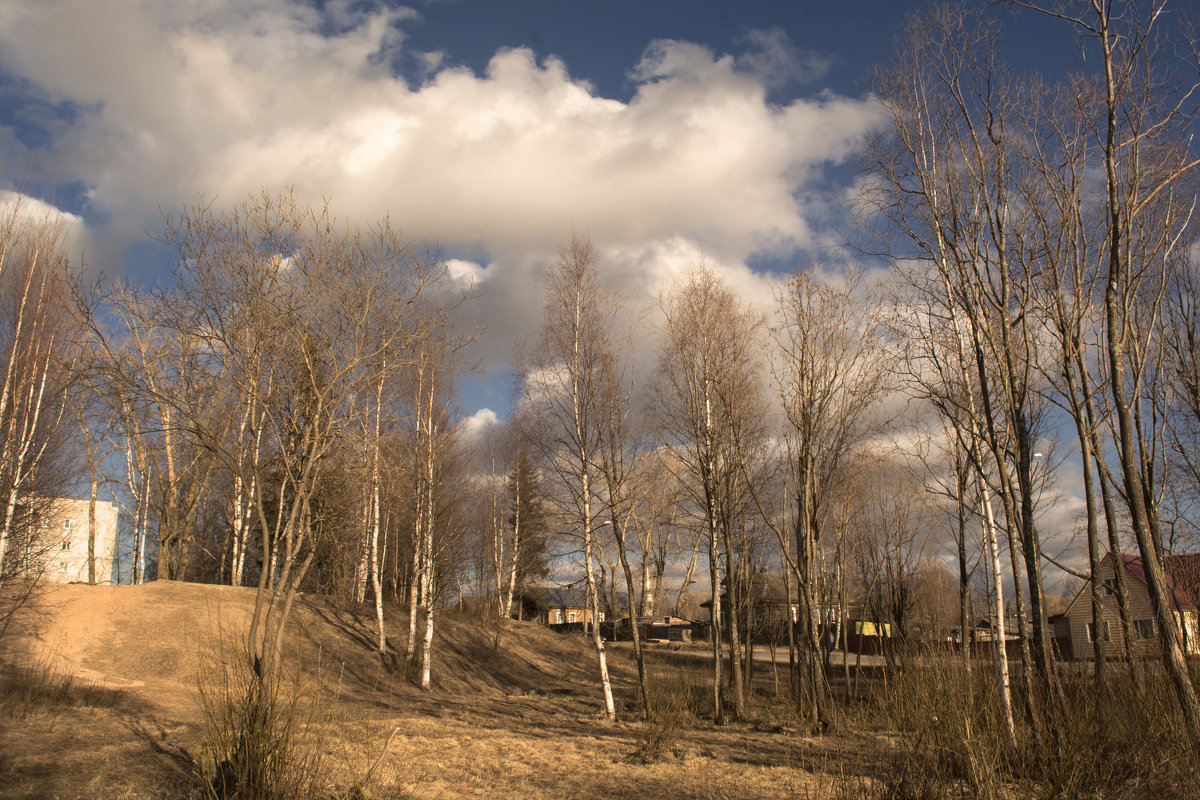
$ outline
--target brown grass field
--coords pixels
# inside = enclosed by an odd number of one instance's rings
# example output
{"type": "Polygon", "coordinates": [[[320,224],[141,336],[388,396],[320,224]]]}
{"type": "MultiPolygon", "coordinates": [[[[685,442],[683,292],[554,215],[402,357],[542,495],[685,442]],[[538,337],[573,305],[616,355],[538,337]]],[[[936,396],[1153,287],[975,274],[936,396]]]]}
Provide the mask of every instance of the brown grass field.
{"type": "MultiPolygon", "coordinates": [[[[678,712],[657,728],[638,721],[632,660],[622,648],[610,649],[622,719],[612,724],[603,719],[593,654],[580,635],[560,635],[529,623],[487,624],[449,611],[440,615],[435,648],[435,688],[426,693],[384,668],[373,650],[373,616],[305,597],[298,603],[291,620],[287,696],[296,698],[293,715],[308,764],[319,774],[317,796],[336,798],[733,798],[854,798],[887,779],[893,761],[887,737],[848,731],[822,736],[803,730],[774,703],[770,668],[760,669],[760,687],[747,722],[718,726],[688,709],[705,706],[703,661],[660,647],[651,655],[660,693],[678,712]],[[645,759],[647,741],[661,744],[661,757],[645,759]]],[[[232,662],[252,608],[254,590],[158,581],[143,586],[97,587],[77,585],[46,588],[20,614],[0,644],[6,690],[0,701],[0,798],[185,798],[205,796],[197,777],[204,747],[205,716],[198,686],[232,662]]],[[[407,619],[395,612],[388,622],[402,646],[407,619]]]]}

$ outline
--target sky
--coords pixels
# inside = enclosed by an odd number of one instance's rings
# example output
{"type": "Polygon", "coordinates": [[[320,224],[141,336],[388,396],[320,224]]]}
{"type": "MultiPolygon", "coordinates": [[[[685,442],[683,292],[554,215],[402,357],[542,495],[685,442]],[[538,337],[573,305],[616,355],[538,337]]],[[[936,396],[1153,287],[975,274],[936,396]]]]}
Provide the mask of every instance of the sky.
{"type": "MultiPolygon", "coordinates": [[[[483,332],[475,354],[480,367],[463,381],[463,414],[490,410],[503,416],[511,402],[501,377],[514,343],[528,339],[537,320],[543,271],[573,227],[591,234],[606,278],[621,297],[647,300],[684,269],[702,259],[718,267],[747,298],[767,302],[772,278],[842,244],[836,209],[853,175],[850,158],[859,139],[881,121],[865,87],[869,68],[885,59],[911,5],[893,2],[718,2],[714,0],[651,0],[584,3],[573,0],[423,0],[411,5],[382,2],[251,0],[0,0],[0,191],[21,190],[67,215],[90,269],[150,281],[169,279],[172,256],[153,240],[165,214],[202,198],[230,206],[260,191],[294,190],[303,203],[329,202],[340,219],[369,222],[386,216],[409,237],[437,246],[461,280],[473,280],[483,297],[467,309],[467,324],[483,332]]],[[[1021,58],[1051,52],[1052,26],[1017,16],[1012,40],[1021,58]]]]}
{"type": "MultiPolygon", "coordinates": [[[[0,192],[25,191],[40,212],[62,214],[89,269],[151,282],[169,279],[173,261],[155,238],[165,214],[202,198],[230,206],[260,192],[293,190],[302,203],[328,203],[340,219],[369,223],[387,216],[407,236],[437,246],[459,280],[473,282],[480,297],[465,308],[466,324],[481,332],[474,354],[479,368],[462,380],[462,415],[480,422],[503,416],[512,402],[503,376],[515,343],[531,338],[540,320],[543,273],[574,228],[592,236],[604,280],[630,303],[649,303],[673,278],[702,259],[716,268],[745,299],[765,305],[779,276],[840,249],[846,233],[838,209],[854,177],[852,155],[862,138],[882,121],[866,87],[869,70],[886,59],[906,15],[919,6],[891,0],[845,0],[836,3],[693,0],[420,0],[416,2],[243,0],[0,0],[0,192]]],[[[1077,60],[1070,33],[1030,14],[1005,15],[1010,59],[1059,74],[1077,60]]]]}

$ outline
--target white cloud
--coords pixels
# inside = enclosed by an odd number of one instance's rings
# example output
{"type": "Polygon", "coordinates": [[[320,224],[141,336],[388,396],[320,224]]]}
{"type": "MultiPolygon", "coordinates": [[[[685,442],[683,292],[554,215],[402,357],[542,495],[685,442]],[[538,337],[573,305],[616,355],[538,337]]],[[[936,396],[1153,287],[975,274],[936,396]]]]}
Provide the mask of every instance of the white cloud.
{"type": "Polygon", "coordinates": [[[59,225],[70,228],[82,225],[82,218],[37,198],[22,193],[0,189],[0,215],[14,218],[25,223],[59,225]]]}
{"type": "Polygon", "coordinates": [[[44,226],[58,233],[69,257],[75,258],[86,240],[87,230],[82,218],[39,199],[22,193],[4,190],[0,190],[0,227],[7,229],[11,226],[44,226]]]}
{"type": "Polygon", "coordinates": [[[455,282],[473,281],[486,291],[467,311],[468,322],[487,329],[479,350],[488,370],[509,356],[513,342],[528,338],[540,319],[542,274],[573,225],[588,229],[600,253],[600,267],[619,294],[645,304],[666,280],[702,258],[716,265],[741,292],[763,303],[772,283],[746,268],[749,256],[817,245],[811,221],[824,215],[820,193],[808,190],[825,165],[843,160],[861,135],[879,120],[871,101],[826,95],[779,104],[766,98],[778,74],[813,77],[822,67],[775,32],[755,34],[742,60],[682,41],[654,41],[630,74],[636,89],[627,102],[601,96],[557,58],[538,60],[527,48],[498,51],[482,75],[447,64],[441,52],[408,52],[401,28],[416,12],[340,2],[318,9],[281,0],[190,0],[162,5],[141,0],[0,2],[0,65],[51,103],[69,103],[74,113],[56,128],[45,164],[55,180],[81,182],[109,240],[138,241],[161,226],[160,215],[204,195],[230,205],[262,190],[293,188],[298,200],[320,205],[327,197],[339,218],[370,220],[387,216],[408,235],[437,244],[449,255],[471,254],[450,264],[455,282]],[[424,66],[429,79],[412,86],[394,75],[391,65],[401,58],[424,66]]]}
{"type": "Polygon", "coordinates": [[[78,117],[53,146],[65,172],[89,185],[95,206],[140,230],[159,207],[172,208],[202,192],[235,201],[264,187],[293,185],[310,201],[331,196],[342,215],[376,217],[390,210],[413,234],[495,247],[558,239],[574,221],[591,227],[597,238],[622,242],[676,235],[744,254],[774,242],[805,243],[809,236],[797,190],[806,172],[841,155],[876,117],[869,102],[831,97],[774,106],[764,101],[762,80],[698,45],[671,41],[654,42],[633,72],[640,85],[628,104],[598,96],[553,57],[539,64],[525,48],[497,52],[484,75],[447,68],[416,89],[391,75],[381,55],[402,47],[396,27],[411,11],[352,12],[345,2],[323,16],[314,9],[284,2],[94,3],[87,0],[62,0],[37,4],[6,3],[0,29],[4,66],[26,78],[53,100],[77,103],[78,117]]]}
{"type": "Polygon", "coordinates": [[[450,279],[459,287],[467,289],[477,286],[483,282],[486,277],[486,271],[484,267],[477,263],[465,260],[452,258],[445,261],[445,266],[450,279]]]}
{"type": "Polygon", "coordinates": [[[751,30],[742,39],[751,49],[737,58],[738,65],[743,69],[757,76],[769,87],[782,87],[794,82],[805,83],[814,81],[824,76],[832,65],[832,59],[814,51],[797,48],[783,30],[777,28],[751,30]]]}
{"type": "Polygon", "coordinates": [[[460,435],[469,441],[477,441],[495,427],[499,422],[497,414],[489,408],[483,408],[473,414],[462,419],[459,424],[460,435]]]}

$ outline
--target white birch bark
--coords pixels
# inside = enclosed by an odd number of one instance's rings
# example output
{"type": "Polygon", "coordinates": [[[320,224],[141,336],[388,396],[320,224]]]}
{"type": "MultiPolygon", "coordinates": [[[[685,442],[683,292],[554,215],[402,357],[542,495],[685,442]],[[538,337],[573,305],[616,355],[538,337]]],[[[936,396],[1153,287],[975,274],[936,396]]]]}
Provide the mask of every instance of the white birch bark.
{"type": "Polygon", "coordinates": [[[413,454],[414,472],[414,525],[412,543],[412,555],[409,588],[409,626],[406,650],[406,656],[411,662],[416,659],[418,619],[420,600],[423,595],[422,583],[424,576],[422,565],[422,557],[424,537],[424,516],[423,505],[424,501],[423,470],[419,466],[423,449],[422,440],[424,433],[423,413],[424,401],[425,353],[421,352],[417,368],[418,379],[414,407],[414,427],[416,438],[413,454]]]}
{"type": "Polygon", "coordinates": [[[611,721],[616,720],[616,713],[607,661],[605,644],[599,630],[600,613],[599,600],[593,563],[593,535],[591,522],[590,493],[591,487],[588,473],[584,471],[581,481],[583,495],[585,577],[588,597],[590,598],[592,617],[592,638],[597,657],[606,717],[611,721]]]}
{"type": "Polygon", "coordinates": [[[375,607],[378,632],[378,646],[381,654],[388,653],[387,645],[382,594],[381,564],[379,544],[380,537],[381,497],[380,454],[380,433],[382,410],[383,376],[382,371],[377,386],[375,425],[372,452],[372,465],[371,486],[372,490],[371,509],[370,570],[375,599],[375,607]]]}
{"type": "Polygon", "coordinates": [[[429,398],[426,416],[425,484],[426,489],[425,506],[425,528],[423,544],[424,595],[423,601],[425,629],[422,650],[421,678],[420,684],[423,689],[430,689],[431,683],[432,647],[434,632],[433,586],[435,578],[435,566],[433,540],[435,485],[435,450],[433,421],[435,396],[435,378],[431,367],[429,398]]]}
{"type": "Polygon", "coordinates": [[[31,455],[44,404],[44,395],[49,373],[49,352],[53,346],[53,336],[46,346],[47,354],[44,359],[34,360],[33,382],[26,397],[11,403],[7,406],[12,414],[8,428],[11,439],[6,439],[4,450],[6,458],[0,463],[6,468],[7,498],[3,529],[0,535],[0,566],[2,566],[12,531],[17,503],[26,481],[37,465],[45,444],[31,455]],[[18,417],[23,418],[21,423],[16,422],[18,417]]]}
{"type": "MultiPolygon", "coordinates": [[[[992,572],[993,594],[992,613],[994,617],[995,653],[997,668],[997,677],[1001,690],[1001,702],[1007,743],[1014,752],[1017,745],[1006,645],[1006,632],[1001,568],[995,523],[989,490],[986,482],[982,477],[977,475],[981,496],[981,503],[984,514],[990,564],[992,572]]],[[[963,648],[968,646],[964,633],[963,648]]]]}
{"type": "Polygon", "coordinates": [[[503,534],[503,523],[499,500],[500,495],[499,480],[496,470],[494,443],[490,447],[491,468],[492,508],[491,516],[492,534],[492,563],[495,583],[497,606],[497,612],[500,617],[510,616],[509,605],[504,596],[503,586],[505,546],[505,542],[503,534]]]}
{"type": "Polygon", "coordinates": [[[522,490],[519,463],[514,472],[514,509],[513,542],[510,560],[510,565],[504,604],[504,616],[511,616],[520,554],[521,536],[521,522],[520,513],[522,497],[522,490]]]}

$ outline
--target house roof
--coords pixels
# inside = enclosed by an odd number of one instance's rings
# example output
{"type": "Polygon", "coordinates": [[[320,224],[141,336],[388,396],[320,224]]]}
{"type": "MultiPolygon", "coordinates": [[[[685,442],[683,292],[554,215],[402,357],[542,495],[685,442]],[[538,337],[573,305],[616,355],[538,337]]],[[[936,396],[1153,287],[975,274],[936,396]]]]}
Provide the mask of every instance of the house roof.
{"type": "Polygon", "coordinates": [[[544,592],[547,606],[553,608],[559,607],[584,608],[588,606],[586,593],[584,589],[571,588],[544,588],[544,592]]]}
{"type": "MultiPolygon", "coordinates": [[[[1195,608],[1200,600],[1200,554],[1168,554],[1163,556],[1163,566],[1168,590],[1171,594],[1172,604],[1179,608],[1195,608]]],[[[1121,558],[1125,569],[1142,583],[1147,583],[1141,555],[1122,554],[1121,558]]]]}
{"type": "MultiPolygon", "coordinates": [[[[547,607],[552,608],[586,608],[590,606],[587,597],[587,593],[584,588],[566,587],[547,587],[543,589],[547,607]]],[[[618,593],[616,599],[619,608],[626,608],[626,593],[618,593]]],[[[601,608],[606,605],[607,594],[602,594],[600,601],[601,608]]]]}

